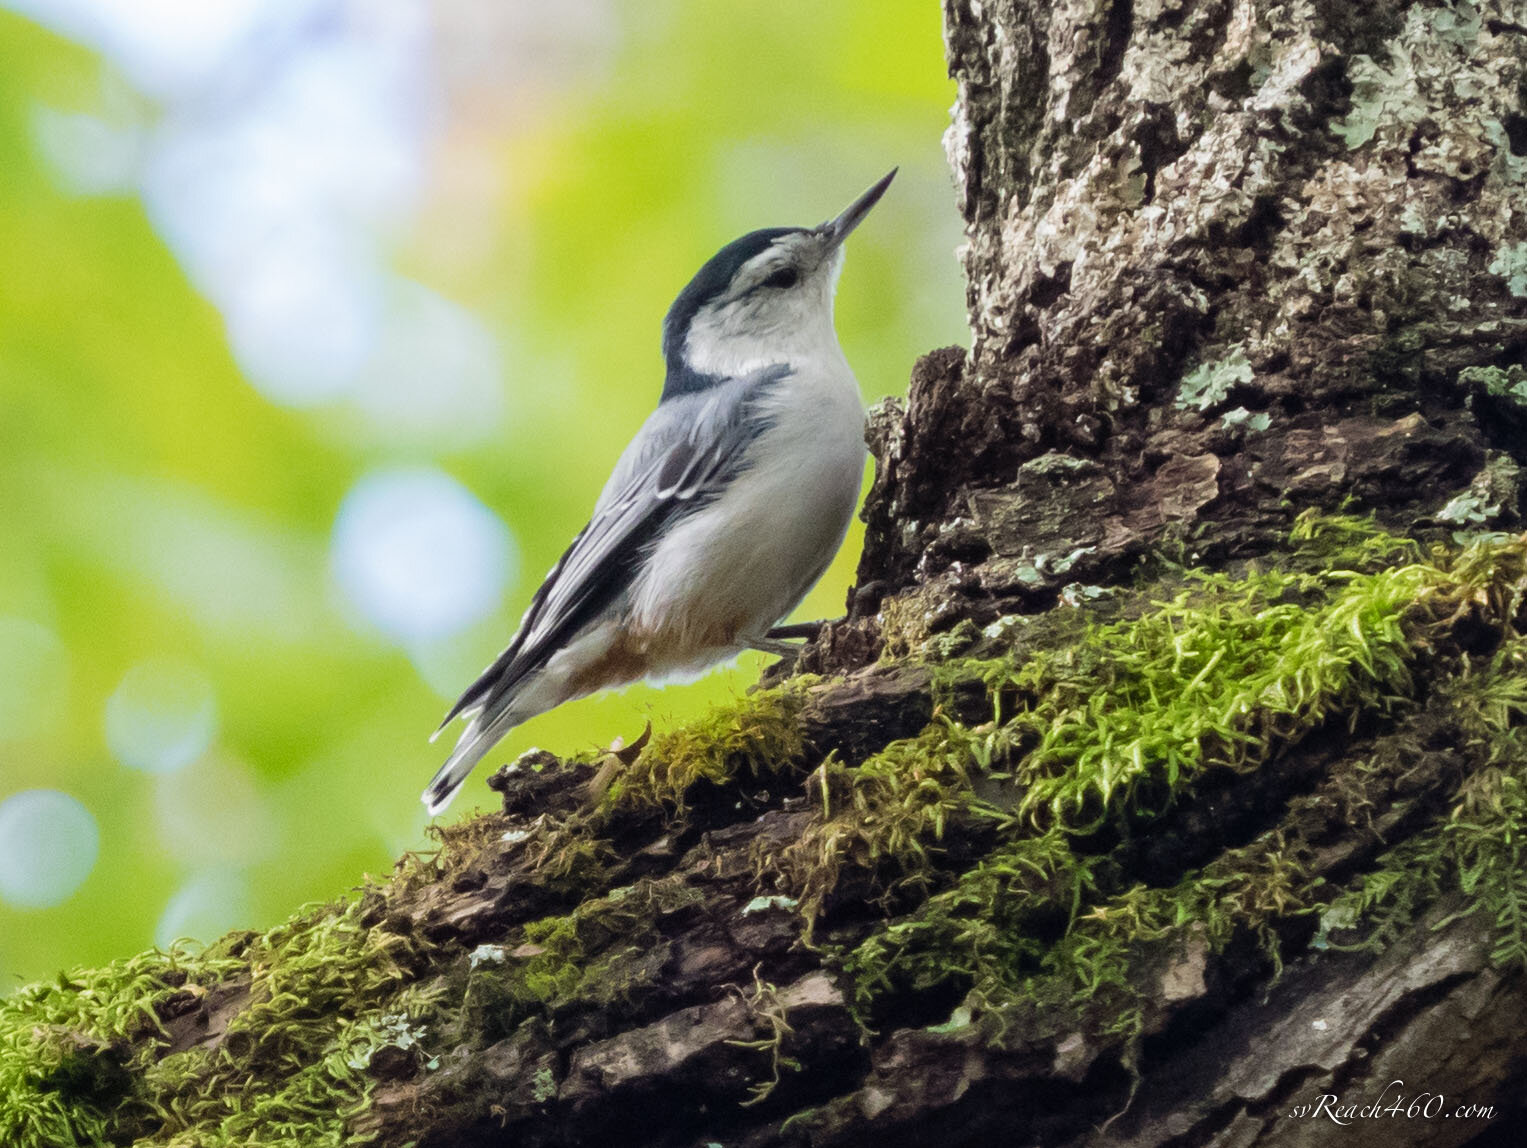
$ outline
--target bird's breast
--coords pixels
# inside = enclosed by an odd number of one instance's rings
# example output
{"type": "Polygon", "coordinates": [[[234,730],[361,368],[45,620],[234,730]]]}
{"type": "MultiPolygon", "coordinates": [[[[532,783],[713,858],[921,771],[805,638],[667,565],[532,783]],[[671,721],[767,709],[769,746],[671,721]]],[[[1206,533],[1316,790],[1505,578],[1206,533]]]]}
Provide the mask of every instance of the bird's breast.
{"type": "Polygon", "coordinates": [[[857,503],[865,456],[863,407],[856,381],[845,363],[838,369],[795,372],[763,398],[759,408],[767,427],[748,448],[742,473],[712,502],[685,518],[661,539],[633,590],[632,623],[653,637],[654,645],[671,646],[676,664],[713,660],[748,637],[758,637],[795,607],[828,566],[841,544],[857,503]]]}

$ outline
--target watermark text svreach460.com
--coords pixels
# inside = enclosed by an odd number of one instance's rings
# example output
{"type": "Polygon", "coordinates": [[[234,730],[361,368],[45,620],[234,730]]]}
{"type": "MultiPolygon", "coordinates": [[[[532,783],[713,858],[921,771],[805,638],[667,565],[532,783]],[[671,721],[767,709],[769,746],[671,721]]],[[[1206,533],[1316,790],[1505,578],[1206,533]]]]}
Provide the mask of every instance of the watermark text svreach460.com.
{"type": "Polygon", "coordinates": [[[1386,1085],[1378,1097],[1370,1100],[1351,1100],[1332,1094],[1322,1094],[1309,1101],[1293,1105],[1288,1112],[1289,1119],[1325,1120],[1344,1126],[1360,1122],[1383,1119],[1422,1120],[1455,1119],[1488,1121],[1496,1115],[1493,1106],[1450,1101],[1444,1094],[1424,1091],[1407,1094],[1403,1080],[1395,1080],[1386,1085]]]}

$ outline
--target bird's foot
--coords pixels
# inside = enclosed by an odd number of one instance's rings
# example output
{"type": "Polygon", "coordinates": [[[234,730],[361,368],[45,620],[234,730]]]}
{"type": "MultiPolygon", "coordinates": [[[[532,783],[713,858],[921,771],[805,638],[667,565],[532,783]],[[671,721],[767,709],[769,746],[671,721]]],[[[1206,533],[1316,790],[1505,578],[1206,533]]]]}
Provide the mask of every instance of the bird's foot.
{"type": "MultiPolygon", "coordinates": [[[[788,658],[793,659],[799,656],[802,646],[788,641],[778,640],[770,636],[765,637],[746,639],[744,643],[745,647],[782,658],[788,658]]],[[[770,631],[771,636],[778,631],[770,631]]]]}
{"type": "Polygon", "coordinates": [[[829,619],[787,624],[774,627],[767,632],[766,639],[800,639],[815,640],[823,629],[829,624],[829,619]]]}
{"type": "Polygon", "coordinates": [[[585,806],[591,809],[599,805],[616,776],[634,764],[652,736],[652,723],[648,720],[642,733],[629,745],[618,737],[610,747],[600,768],[589,782],[585,791],[585,806]]]}

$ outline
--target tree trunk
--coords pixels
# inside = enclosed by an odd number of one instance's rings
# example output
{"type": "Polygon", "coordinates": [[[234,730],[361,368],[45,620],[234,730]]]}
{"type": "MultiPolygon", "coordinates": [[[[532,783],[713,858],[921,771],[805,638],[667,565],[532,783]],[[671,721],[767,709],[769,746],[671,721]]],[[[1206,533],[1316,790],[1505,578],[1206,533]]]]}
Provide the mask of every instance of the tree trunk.
{"type": "Polygon", "coordinates": [[[212,1126],[268,1144],[362,1133],[390,1145],[1102,1145],[1507,1144],[1527,1123],[1527,872],[1521,845],[1527,826],[1527,538],[1517,536],[1527,439],[1527,3],[1376,0],[946,0],[946,36],[960,96],[947,144],[966,221],[972,349],[930,353],[915,367],[908,401],[873,413],[878,474],[865,511],[870,530],[849,617],[826,628],[798,664],[733,709],[603,763],[526,759],[496,774],[506,812],[448,832],[438,858],[405,860],[391,883],[266,935],[231,938],[200,964],[133,966],[133,988],[157,1023],[108,1022],[76,997],[126,992],[121,976],[24,1000],[23,1022],[50,1026],[32,1091],[101,1115],[101,1140],[170,1139],[212,1126]]]}

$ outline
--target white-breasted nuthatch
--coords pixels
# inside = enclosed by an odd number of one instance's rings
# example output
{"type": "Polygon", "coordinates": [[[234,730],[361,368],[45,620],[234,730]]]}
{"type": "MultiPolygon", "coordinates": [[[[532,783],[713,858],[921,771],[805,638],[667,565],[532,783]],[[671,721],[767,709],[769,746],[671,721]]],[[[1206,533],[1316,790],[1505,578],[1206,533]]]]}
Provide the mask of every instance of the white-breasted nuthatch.
{"type": "Polygon", "coordinates": [[[843,242],[880,198],[896,173],[894,169],[835,218],[815,227],[756,230],[725,246],[703,266],[672,304],[662,326],[667,375],[658,406],[623,452],[595,505],[592,517],[541,585],[508,647],[459,698],[441,726],[464,714],[469,719],[454,749],[421,797],[432,815],[447,806],[478,761],[513,727],[568,700],[637,680],[693,675],[750,647],[778,653],[792,648],[767,636],[821,577],[842,543],[857,502],[865,456],[863,402],[833,326],[833,298],[842,262],[843,242]]]}

